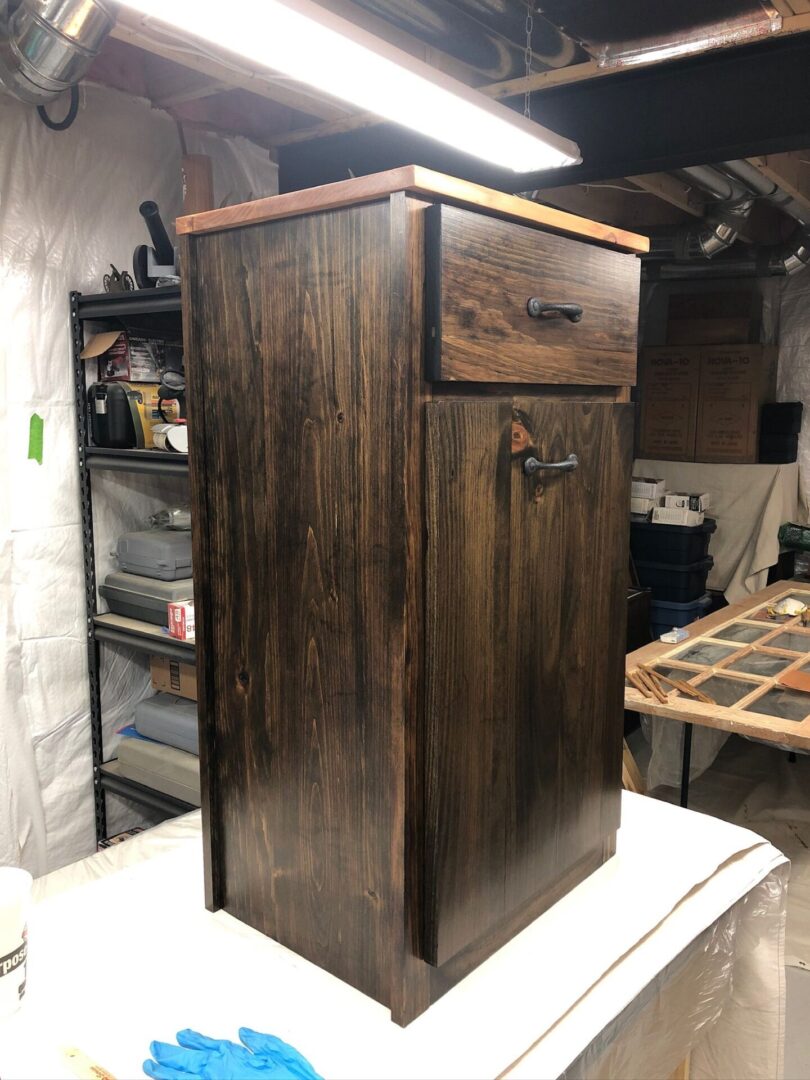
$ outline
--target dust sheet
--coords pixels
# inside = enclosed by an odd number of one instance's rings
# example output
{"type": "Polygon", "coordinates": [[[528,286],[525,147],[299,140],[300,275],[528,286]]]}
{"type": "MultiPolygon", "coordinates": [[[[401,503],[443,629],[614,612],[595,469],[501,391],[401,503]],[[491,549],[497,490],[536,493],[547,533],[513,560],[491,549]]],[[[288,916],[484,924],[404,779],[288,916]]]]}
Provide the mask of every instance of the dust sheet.
{"type": "MultiPolygon", "coordinates": [[[[157,200],[169,231],[182,203],[180,150],[174,121],[146,103],[100,87],[81,86],[79,115],[69,131],[47,131],[31,108],[0,92],[0,487],[0,597],[2,601],[4,678],[0,690],[0,863],[24,865],[37,876],[94,850],[94,835],[85,618],[74,399],[68,311],[68,291],[99,292],[110,263],[130,270],[133,248],[149,239],[137,207],[145,198],[157,200]],[[33,413],[41,419],[41,446],[31,442],[33,413]]],[[[212,156],[216,199],[233,201],[276,193],[278,175],[266,152],[242,139],[229,140],[189,131],[189,151],[212,156]]],[[[119,532],[144,525],[147,514],[177,495],[138,478],[96,475],[96,532],[100,577],[111,565],[110,551],[119,532]],[[126,510],[120,515],[112,508],[126,500],[126,510]]],[[[114,752],[116,728],[127,722],[134,705],[148,687],[145,657],[104,647],[102,678],[107,754],[114,752]]],[[[131,804],[108,796],[110,831],[151,820],[131,804]]]]}

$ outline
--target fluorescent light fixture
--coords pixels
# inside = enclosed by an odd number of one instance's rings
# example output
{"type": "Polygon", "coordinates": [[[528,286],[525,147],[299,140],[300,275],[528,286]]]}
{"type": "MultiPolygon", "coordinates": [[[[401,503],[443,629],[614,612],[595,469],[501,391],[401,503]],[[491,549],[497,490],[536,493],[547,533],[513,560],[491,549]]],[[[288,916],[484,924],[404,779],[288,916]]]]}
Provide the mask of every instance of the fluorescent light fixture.
{"type": "Polygon", "coordinates": [[[262,68],[268,68],[388,120],[398,123],[464,152],[518,172],[532,172],[574,164],[581,160],[576,144],[531,121],[308,0],[123,0],[122,5],[217,48],[227,50],[262,68]]]}

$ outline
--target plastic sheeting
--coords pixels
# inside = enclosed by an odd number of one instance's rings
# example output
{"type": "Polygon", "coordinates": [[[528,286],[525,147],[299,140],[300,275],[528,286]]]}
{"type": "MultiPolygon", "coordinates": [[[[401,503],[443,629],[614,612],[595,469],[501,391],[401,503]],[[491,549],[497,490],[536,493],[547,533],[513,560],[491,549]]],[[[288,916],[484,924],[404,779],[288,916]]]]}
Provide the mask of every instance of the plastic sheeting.
{"type": "Polygon", "coordinates": [[[388,1009],[223,912],[204,911],[199,813],[187,815],[38,881],[30,922],[29,992],[20,1012],[0,1032],[0,1073],[17,1078],[66,1075],[54,1053],[60,1045],[76,1045],[117,1076],[136,1076],[151,1038],[170,1039],[184,1025],[228,1037],[242,1024],[277,1034],[300,1049],[323,1075],[331,1077],[553,1077],[557,1076],[666,1077],[691,1048],[699,1077],[773,1080],[780,1075],[785,1002],[783,962],[786,861],[773,847],[745,829],[624,792],[616,856],[559,901],[404,1030],[391,1022],[388,1009]],[[89,938],[113,943],[104,981],[92,964],[75,964],[75,941],[89,938]],[[121,906],[138,914],[121,926],[121,906]]]}
{"type": "MultiPolygon", "coordinates": [[[[31,109],[0,92],[0,321],[3,347],[0,353],[0,422],[4,462],[0,476],[0,587],[3,603],[3,679],[0,702],[0,863],[21,864],[37,875],[92,852],[94,843],[82,556],[68,303],[68,291],[99,292],[110,261],[121,269],[129,267],[134,246],[149,239],[136,207],[146,198],[156,199],[168,224],[181,212],[180,146],[173,120],[145,103],[105,89],[84,86],[77,121],[66,133],[48,132],[31,109]],[[28,457],[31,414],[43,418],[42,464],[28,457]]],[[[216,198],[234,201],[276,192],[277,170],[262,150],[241,139],[230,140],[188,132],[189,150],[212,156],[216,198]]],[[[144,478],[97,476],[93,481],[98,513],[96,535],[101,575],[110,561],[108,552],[117,532],[141,523],[149,512],[177,493],[169,489],[162,499],[144,478]],[[119,518],[113,507],[125,497],[128,510],[119,518]]],[[[102,685],[107,751],[114,749],[114,733],[147,687],[145,660],[123,650],[104,648],[102,685]]],[[[147,820],[127,803],[108,797],[112,830],[147,820]]]]}
{"type": "Polygon", "coordinates": [[[782,286],[778,373],[778,401],[796,400],[805,402],[805,413],[803,426],[799,439],[799,482],[803,512],[802,522],[810,522],[810,268],[784,279],[782,286]]]}
{"type": "Polygon", "coordinates": [[[777,868],[733,906],[649,982],[643,993],[625,1009],[562,1076],[566,1080],[608,1080],[615,1077],[644,1077],[648,1080],[666,1080],[688,1056],[692,1080],[732,1077],[781,1077],[783,1073],[784,1009],[784,969],[782,963],[788,866],[777,868]],[[767,990],[775,984],[783,989],[775,996],[767,990]]]}

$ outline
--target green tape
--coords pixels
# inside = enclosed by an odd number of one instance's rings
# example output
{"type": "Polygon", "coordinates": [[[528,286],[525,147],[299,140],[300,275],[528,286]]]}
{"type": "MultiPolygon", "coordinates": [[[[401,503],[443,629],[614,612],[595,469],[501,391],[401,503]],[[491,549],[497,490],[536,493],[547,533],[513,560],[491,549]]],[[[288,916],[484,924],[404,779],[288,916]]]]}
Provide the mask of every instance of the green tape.
{"type": "Polygon", "coordinates": [[[29,432],[28,459],[32,459],[41,465],[43,460],[43,436],[44,420],[38,414],[34,413],[30,417],[29,432]]]}

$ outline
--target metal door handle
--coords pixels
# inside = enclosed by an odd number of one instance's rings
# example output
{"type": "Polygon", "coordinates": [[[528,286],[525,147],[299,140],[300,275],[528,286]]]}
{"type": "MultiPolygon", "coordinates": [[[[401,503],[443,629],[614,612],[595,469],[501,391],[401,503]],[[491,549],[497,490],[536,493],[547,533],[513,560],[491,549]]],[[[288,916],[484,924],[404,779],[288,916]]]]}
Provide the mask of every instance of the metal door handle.
{"type": "Polygon", "coordinates": [[[527,311],[530,317],[537,318],[545,318],[551,315],[562,315],[573,323],[579,322],[583,316],[583,309],[581,305],[570,302],[544,302],[534,296],[527,301],[527,311]]]}
{"type": "Polygon", "coordinates": [[[564,461],[554,463],[542,462],[534,457],[530,457],[525,460],[523,466],[524,472],[528,477],[541,470],[551,470],[559,472],[569,472],[575,470],[579,464],[579,459],[575,453],[571,453],[564,461]]]}

